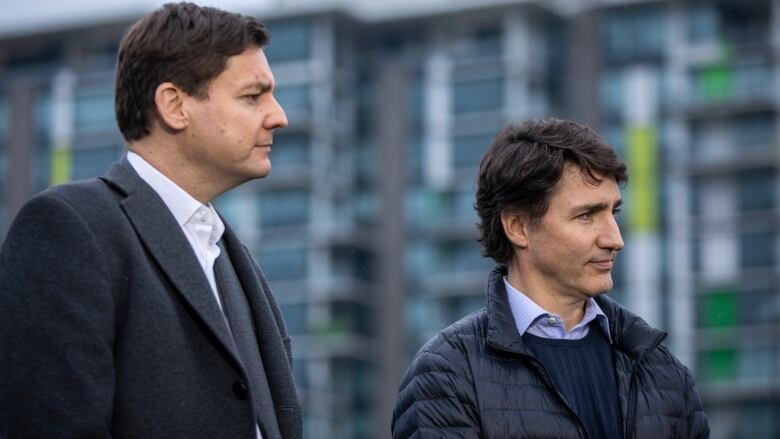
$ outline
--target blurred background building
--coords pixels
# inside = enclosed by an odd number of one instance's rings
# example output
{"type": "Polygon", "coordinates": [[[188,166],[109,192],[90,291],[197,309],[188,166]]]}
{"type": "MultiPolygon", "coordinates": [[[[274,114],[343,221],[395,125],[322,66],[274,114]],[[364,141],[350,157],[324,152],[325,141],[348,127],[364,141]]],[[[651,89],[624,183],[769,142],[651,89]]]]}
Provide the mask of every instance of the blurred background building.
{"type": "MultiPolygon", "coordinates": [[[[481,256],[475,237],[474,179],[480,157],[494,136],[506,123],[553,115],[585,122],[598,129],[629,164],[632,180],[624,191],[627,206],[621,219],[626,247],[615,270],[616,287],[612,296],[670,334],[666,344],[694,371],[715,438],[780,438],[780,197],[778,171],[780,160],[780,65],[780,0],[642,1],[610,0],[371,2],[292,0],[239,8],[266,21],[273,38],[266,52],[279,85],[277,95],[291,123],[275,136],[272,176],[243,186],[217,200],[218,207],[257,257],[275,292],[294,340],[294,372],[304,407],[307,438],[389,438],[389,422],[399,379],[414,352],[439,329],[484,305],[483,289],[492,263],[481,256]]],[[[142,10],[69,19],[52,10],[44,24],[5,22],[0,29],[0,243],[22,202],[49,185],[101,175],[125,151],[113,112],[113,70],[118,42],[127,26],[156,4],[142,10]]]]}

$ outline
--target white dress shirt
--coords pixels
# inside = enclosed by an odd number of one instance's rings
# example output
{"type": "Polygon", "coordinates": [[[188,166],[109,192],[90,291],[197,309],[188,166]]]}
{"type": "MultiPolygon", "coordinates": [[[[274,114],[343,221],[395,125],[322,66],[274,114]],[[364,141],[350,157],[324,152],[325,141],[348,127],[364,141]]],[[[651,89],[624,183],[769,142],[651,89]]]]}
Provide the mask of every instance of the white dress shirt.
{"type": "Polygon", "coordinates": [[[513,287],[504,275],[503,279],[506,289],[510,306],[518,332],[521,336],[527,332],[536,336],[549,339],[556,339],[575,340],[584,338],[589,332],[589,324],[595,320],[606,335],[608,340],[612,344],[607,317],[593,298],[589,298],[586,302],[585,312],[581,321],[570,330],[566,331],[565,326],[560,316],[546,311],[524,294],[513,287]]]}
{"type": "Polygon", "coordinates": [[[202,269],[208,281],[218,305],[222,308],[216,284],[214,272],[214,263],[221,251],[217,244],[224,231],[225,227],[212,205],[205,206],[194,198],[138,155],[130,150],[127,154],[128,160],[138,174],[162,199],[175,218],[187,238],[202,269]]]}

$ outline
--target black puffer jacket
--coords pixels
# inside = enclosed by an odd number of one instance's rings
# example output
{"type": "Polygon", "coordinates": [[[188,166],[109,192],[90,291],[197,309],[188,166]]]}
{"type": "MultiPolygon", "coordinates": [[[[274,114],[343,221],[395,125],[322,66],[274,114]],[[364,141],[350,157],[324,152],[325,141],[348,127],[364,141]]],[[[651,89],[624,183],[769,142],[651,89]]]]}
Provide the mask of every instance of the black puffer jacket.
{"type": "MultiPolygon", "coordinates": [[[[487,289],[487,308],[474,313],[445,329],[423,346],[416,356],[402,381],[393,419],[393,438],[586,438],[583,425],[554,387],[539,361],[533,357],[518,335],[502,278],[507,273],[502,266],[491,272],[487,289]]],[[[608,318],[615,350],[616,377],[624,424],[624,438],[705,438],[709,436],[708,423],[690,372],[661,343],[667,334],[650,327],[647,323],[603,295],[595,299],[608,318]]]]}

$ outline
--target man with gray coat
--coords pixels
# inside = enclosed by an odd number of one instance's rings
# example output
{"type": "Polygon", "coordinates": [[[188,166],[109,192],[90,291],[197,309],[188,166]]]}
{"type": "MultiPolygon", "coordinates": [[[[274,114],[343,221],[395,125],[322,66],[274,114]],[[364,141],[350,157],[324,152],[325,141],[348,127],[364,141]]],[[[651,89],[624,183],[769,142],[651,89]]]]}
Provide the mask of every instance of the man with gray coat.
{"type": "Polygon", "coordinates": [[[130,152],[101,178],[50,188],[29,201],[15,218],[0,255],[0,438],[24,437],[209,438],[301,438],[301,412],[292,377],[290,345],[281,315],[263,275],[244,246],[212,206],[211,200],[233,187],[268,174],[274,130],[287,126],[285,113],[274,98],[275,82],[262,48],[270,40],[264,26],[253,18],[189,3],[167,4],[131,26],[119,48],[116,78],[116,116],[130,152]]]}

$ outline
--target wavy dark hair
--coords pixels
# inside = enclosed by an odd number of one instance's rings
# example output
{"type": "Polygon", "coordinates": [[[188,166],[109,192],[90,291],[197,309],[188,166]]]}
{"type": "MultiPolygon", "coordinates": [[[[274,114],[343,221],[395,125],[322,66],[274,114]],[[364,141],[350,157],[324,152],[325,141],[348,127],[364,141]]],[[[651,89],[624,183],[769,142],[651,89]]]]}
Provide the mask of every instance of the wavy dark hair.
{"type": "Polygon", "coordinates": [[[552,118],[543,120],[532,120],[508,126],[499,133],[481,160],[477,183],[476,200],[474,206],[480,219],[478,226],[478,239],[483,247],[483,256],[492,257],[497,263],[508,263],[514,255],[512,244],[505,235],[500,215],[507,209],[528,215],[532,224],[538,224],[548,209],[551,196],[567,164],[575,165],[580,169],[584,177],[596,185],[601,181],[599,176],[614,178],[621,187],[628,181],[627,167],[610,146],[591,127],[570,121],[552,118]]]}
{"type": "Polygon", "coordinates": [[[188,2],[166,4],[138,21],[129,28],[122,39],[118,53],[115,87],[115,111],[119,130],[127,141],[139,140],[150,133],[150,118],[156,114],[154,95],[157,87],[164,82],[171,82],[180,87],[187,93],[198,98],[208,98],[208,84],[225,69],[229,58],[236,55],[253,46],[262,47],[271,41],[265,26],[253,17],[231,13],[211,7],[204,7],[188,2]]]}

